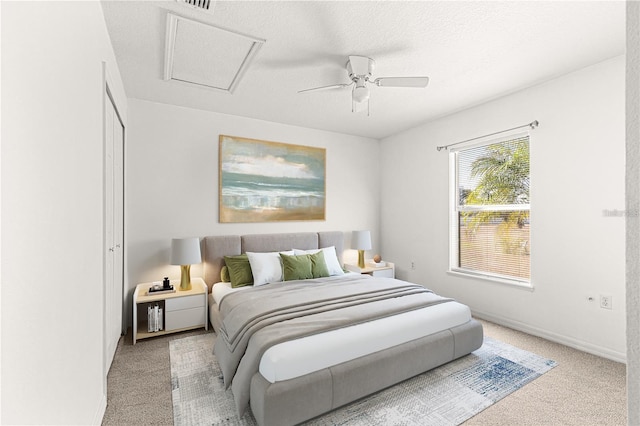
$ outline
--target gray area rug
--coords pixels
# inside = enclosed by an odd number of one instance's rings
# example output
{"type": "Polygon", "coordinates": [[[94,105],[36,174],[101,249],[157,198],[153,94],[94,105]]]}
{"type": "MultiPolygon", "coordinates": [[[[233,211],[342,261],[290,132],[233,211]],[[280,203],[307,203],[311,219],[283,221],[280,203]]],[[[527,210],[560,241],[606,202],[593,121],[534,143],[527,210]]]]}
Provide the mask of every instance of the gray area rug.
{"type": "MultiPolygon", "coordinates": [[[[346,424],[355,426],[388,425],[458,425],[556,366],[554,361],[486,337],[483,346],[471,354],[348,405],[306,423],[313,426],[346,424]]],[[[175,426],[200,425],[257,425],[250,411],[242,418],[236,417],[232,392],[223,388],[220,369],[212,352],[215,335],[210,333],[170,341],[171,376],[174,422],[175,426]]]]}

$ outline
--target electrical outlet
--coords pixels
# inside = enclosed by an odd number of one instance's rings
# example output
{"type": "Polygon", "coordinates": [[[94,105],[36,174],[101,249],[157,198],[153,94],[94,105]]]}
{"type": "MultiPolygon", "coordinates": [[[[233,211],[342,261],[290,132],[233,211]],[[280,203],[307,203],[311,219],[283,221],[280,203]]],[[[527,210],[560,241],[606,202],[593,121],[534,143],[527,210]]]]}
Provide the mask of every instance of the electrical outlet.
{"type": "Polygon", "coordinates": [[[415,263],[413,260],[411,263],[411,270],[415,270],[415,263]]]}
{"type": "Polygon", "coordinates": [[[606,309],[612,309],[612,296],[608,295],[600,295],[600,307],[606,309]]]}

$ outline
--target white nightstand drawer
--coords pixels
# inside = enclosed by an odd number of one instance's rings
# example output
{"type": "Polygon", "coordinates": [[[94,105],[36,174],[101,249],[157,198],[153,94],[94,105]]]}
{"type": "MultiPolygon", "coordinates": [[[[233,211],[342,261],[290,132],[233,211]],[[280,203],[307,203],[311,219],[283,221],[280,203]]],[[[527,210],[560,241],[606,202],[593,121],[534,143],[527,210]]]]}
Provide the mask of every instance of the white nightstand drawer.
{"type": "Polygon", "coordinates": [[[371,273],[372,276],[377,277],[383,277],[394,278],[394,270],[391,268],[384,268],[386,269],[377,270],[373,270],[371,273]]]}
{"type": "Polygon", "coordinates": [[[194,295],[192,296],[178,297],[165,300],[165,308],[166,312],[194,308],[198,308],[202,310],[204,305],[205,301],[204,295],[194,295]]]}
{"type": "Polygon", "coordinates": [[[173,330],[200,326],[205,324],[205,313],[203,308],[201,305],[200,307],[166,312],[165,323],[166,330],[173,330]]]}
{"type": "Polygon", "coordinates": [[[364,268],[360,268],[358,265],[352,264],[344,264],[345,268],[350,271],[362,274],[367,274],[372,276],[379,277],[395,278],[395,267],[394,263],[389,262],[385,262],[385,266],[377,266],[370,262],[365,264],[364,268]]]}

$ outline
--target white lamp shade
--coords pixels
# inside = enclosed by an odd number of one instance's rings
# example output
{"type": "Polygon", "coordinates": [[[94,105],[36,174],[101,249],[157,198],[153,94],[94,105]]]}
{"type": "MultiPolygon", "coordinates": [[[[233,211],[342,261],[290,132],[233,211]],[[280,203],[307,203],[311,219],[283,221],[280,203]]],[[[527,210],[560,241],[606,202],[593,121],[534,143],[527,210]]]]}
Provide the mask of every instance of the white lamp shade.
{"type": "Polygon", "coordinates": [[[352,239],[351,244],[353,249],[362,250],[369,250],[372,248],[370,231],[352,231],[352,239]]]}
{"type": "Polygon", "coordinates": [[[201,263],[200,243],[199,238],[183,238],[181,239],[172,239],[171,250],[171,265],[188,265],[201,263]]]}

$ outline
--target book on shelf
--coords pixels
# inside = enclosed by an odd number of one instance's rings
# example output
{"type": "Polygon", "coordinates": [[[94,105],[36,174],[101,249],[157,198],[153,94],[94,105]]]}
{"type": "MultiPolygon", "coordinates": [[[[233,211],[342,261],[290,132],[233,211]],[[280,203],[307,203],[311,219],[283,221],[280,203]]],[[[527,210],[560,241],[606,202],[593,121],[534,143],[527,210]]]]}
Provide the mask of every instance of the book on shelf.
{"type": "Polygon", "coordinates": [[[157,332],[159,329],[158,323],[159,317],[158,319],[159,313],[159,307],[157,303],[154,307],[154,332],[157,332]]]}
{"type": "Polygon", "coordinates": [[[150,305],[149,304],[147,308],[148,312],[148,332],[154,332],[154,307],[150,305]]]}
{"type": "Polygon", "coordinates": [[[162,331],[164,327],[163,326],[164,323],[163,318],[163,308],[158,304],[153,305],[148,305],[147,309],[148,311],[148,332],[153,332],[162,331]]]}

